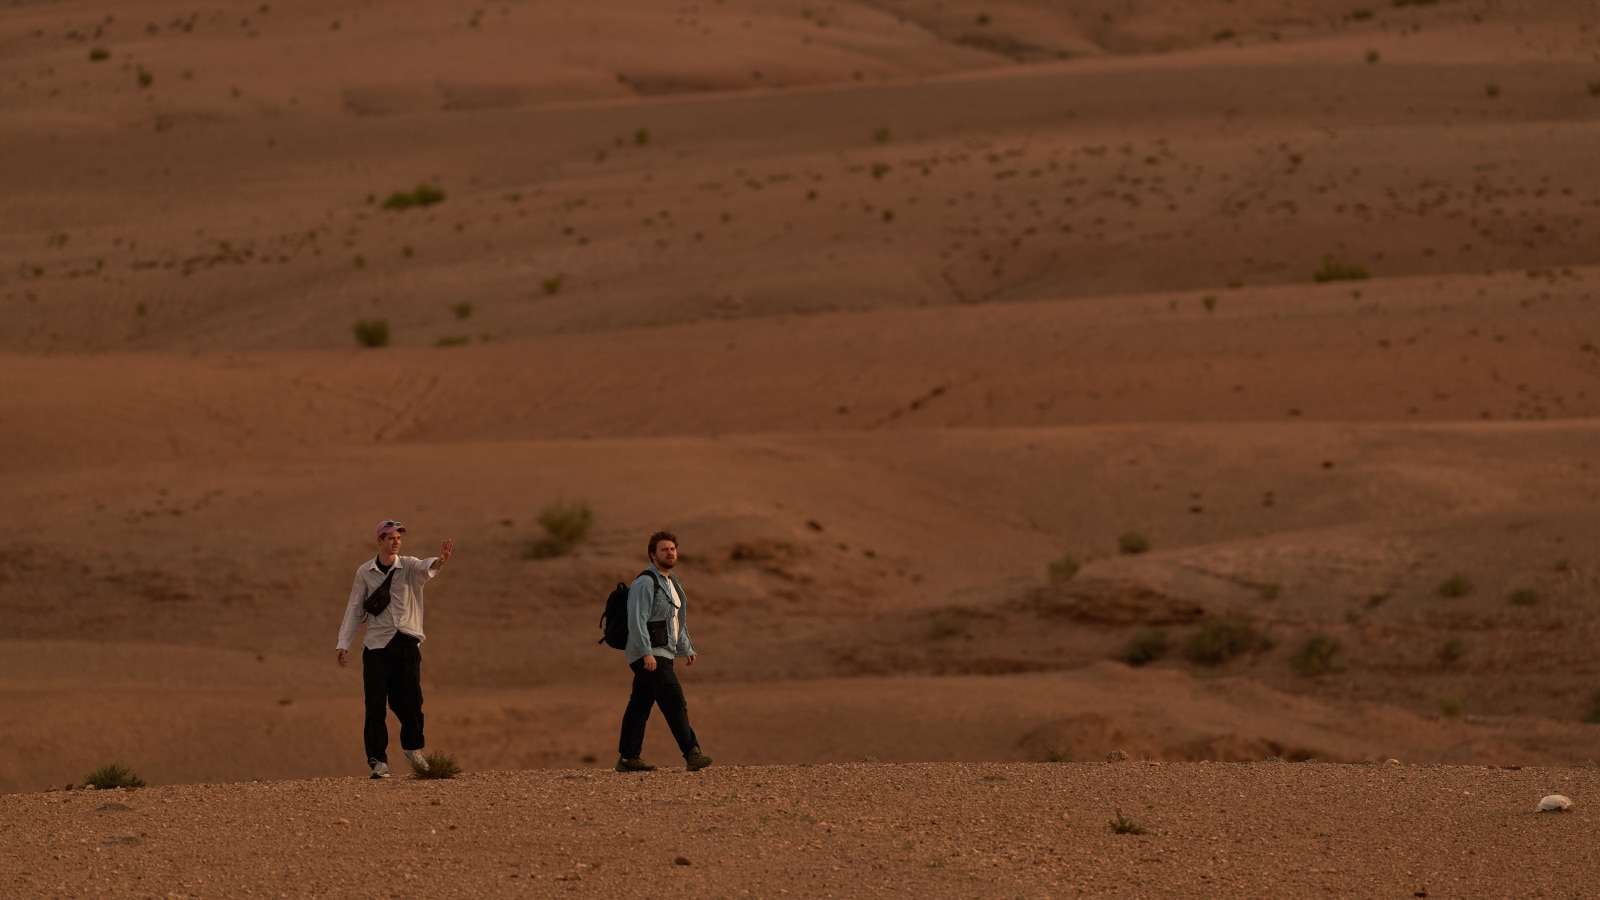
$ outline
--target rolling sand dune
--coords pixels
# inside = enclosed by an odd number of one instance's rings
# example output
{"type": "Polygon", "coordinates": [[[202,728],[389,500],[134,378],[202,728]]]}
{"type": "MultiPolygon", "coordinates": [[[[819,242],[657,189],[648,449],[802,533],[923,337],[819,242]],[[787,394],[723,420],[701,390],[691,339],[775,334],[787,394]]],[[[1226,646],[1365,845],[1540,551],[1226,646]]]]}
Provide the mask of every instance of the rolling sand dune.
{"type": "MultiPolygon", "coordinates": [[[[1583,894],[1595,861],[1547,853],[1583,844],[1600,706],[1600,424],[1600,33],[1588,4],[1169,3],[763,2],[272,3],[209,7],[78,0],[0,10],[0,320],[0,520],[11,542],[0,575],[0,788],[12,891],[369,891],[295,848],[349,842],[339,828],[422,843],[384,861],[426,894],[620,890],[640,873],[669,890],[978,894],[1583,894]],[[348,580],[382,516],[408,521],[407,553],[456,540],[457,558],[428,592],[428,741],[468,769],[463,783],[358,785],[361,763],[359,674],[329,659],[348,580]],[[681,534],[699,662],[685,677],[698,728],[719,764],[708,780],[605,778],[627,681],[616,653],[593,645],[602,596],[641,567],[644,536],[662,526],[681,534]],[[581,500],[596,514],[589,538],[555,559],[531,553],[543,508],[581,500]],[[130,795],[41,794],[116,760],[159,787],[130,795]],[[681,844],[648,830],[646,860],[619,864],[644,818],[679,814],[655,788],[690,804],[681,844]],[[535,842],[491,834],[489,802],[559,829],[535,842]],[[232,848],[268,833],[283,867],[245,861],[232,848]],[[1534,816],[1539,795],[1560,790],[1580,804],[1567,816],[1534,816]],[[1154,831],[1114,836],[1104,824],[1119,805],[1154,831]],[[1224,660],[1201,652],[1221,624],[1240,640],[1224,660]],[[379,319],[388,341],[362,347],[355,326],[379,319]],[[906,821],[868,820],[894,796],[906,821]],[[162,849],[203,829],[190,854],[162,849]]],[[[665,763],[674,751],[659,725],[645,753],[665,763]]]]}

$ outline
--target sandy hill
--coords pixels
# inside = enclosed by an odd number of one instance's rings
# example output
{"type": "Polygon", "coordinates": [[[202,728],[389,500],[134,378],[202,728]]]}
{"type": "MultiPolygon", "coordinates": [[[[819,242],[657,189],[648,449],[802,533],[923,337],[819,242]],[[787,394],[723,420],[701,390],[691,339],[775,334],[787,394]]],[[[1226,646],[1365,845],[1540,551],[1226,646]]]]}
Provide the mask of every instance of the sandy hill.
{"type": "Polygon", "coordinates": [[[519,2],[479,8],[405,1],[209,6],[80,2],[12,5],[0,18],[0,108],[9,164],[0,173],[0,517],[12,539],[0,580],[0,689],[12,714],[0,737],[0,791],[38,791],[119,759],[156,784],[341,776],[360,770],[358,677],[329,659],[348,579],[382,516],[411,523],[407,553],[457,541],[457,560],[428,593],[429,738],[474,770],[607,765],[627,681],[616,655],[591,643],[604,590],[640,568],[645,535],[665,525],[681,534],[701,662],[687,679],[697,727],[720,762],[758,764],[1096,759],[1117,747],[1145,760],[1324,760],[1556,766],[1600,758],[1595,593],[1600,584],[1600,178],[1591,162],[1600,122],[1600,37],[1587,4],[1132,3],[1107,8],[1038,2],[519,2]],[[540,511],[582,501],[597,524],[571,555],[536,558],[540,511]]]}

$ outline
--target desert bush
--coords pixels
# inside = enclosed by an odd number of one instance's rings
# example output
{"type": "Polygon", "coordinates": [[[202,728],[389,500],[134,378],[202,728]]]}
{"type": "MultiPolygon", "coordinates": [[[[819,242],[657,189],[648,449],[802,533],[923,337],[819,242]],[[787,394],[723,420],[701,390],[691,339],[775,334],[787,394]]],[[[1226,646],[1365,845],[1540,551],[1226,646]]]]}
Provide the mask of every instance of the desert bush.
{"type": "Polygon", "coordinates": [[[872,139],[878,143],[886,143],[890,141],[891,137],[891,130],[886,126],[878,126],[872,133],[872,139]]]}
{"type": "Polygon", "coordinates": [[[353,326],[353,332],[358,343],[365,347],[374,348],[385,346],[388,342],[390,334],[387,319],[358,320],[353,326]]]}
{"type": "Polygon", "coordinates": [[[1497,82],[1490,82],[1485,85],[1485,93],[1488,98],[1498,98],[1500,94],[1501,89],[1497,82]]]}
{"type": "Polygon", "coordinates": [[[1438,659],[1445,663],[1452,663],[1464,656],[1466,649],[1464,641],[1460,638],[1452,636],[1446,639],[1441,646],[1437,654],[1438,659]]]}
{"type": "Polygon", "coordinates": [[[528,556],[538,559],[551,558],[567,554],[579,543],[585,539],[593,523],[593,513],[585,501],[571,502],[559,501],[543,508],[537,520],[546,533],[545,537],[535,541],[529,548],[528,556]]]}
{"type": "Polygon", "coordinates": [[[98,46],[91,49],[89,53],[89,60],[96,62],[104,61],[110,58],[112,52],[107,48],[102,46],[98,46]]]}
{"type": "Polygon", "coordinates": [[[971,623],[971,617],[966,613],[959,610],[942,610],[933,614],[930,621],[930,637],[936,640],[952,638],[966,634],[969,630],[971,623]]]}
{"type": "Polygon", "coordinates": [[[1118,537],[1118,549],[1120,553],[1130,555],[1148,552],[1151,546],[1149,540],[1141,534],[1134,532],[1127,532],[1118,537]]]}
{"type": "Polygon", "coordinates": [[[1588,93],[1592,96],[1600,96],[1600,79],[1587,81],[1587,87],[1588,93]]]}
{"type": "Polygon", "coordinates": [[[1506,600],[1513,605],[1524,606],[1535,605],[1543,599],[1541,592],[1535,588],[1529,587],[1524,587],[1511,591],[1506,600]]]}
{"type": "Polygon", "coordinates": [[[451,306],[451,310],[458,319],[466,319],[470,317],[474,308],[472,303],[464,301],[451,306]]]}
{"type": "Polygon", "coordinates": [[[1145,834],[1148,830],[1133,820],[1123,816],[1118,807],[1115,811],[1117,817],[1109,822],[1112,830],[1115,834],[1145,834]]]}
{"type": "Polygon", "coordinates": [[[1338,261],[1328,258],[1324,262],[1321,268],[1316,271],[1313,276],[1316,283],[1323,283],[1347,280],[1365,280],[1369,278],[1370,274],[1366,267],[1358,263],[1350,263],[1338,261]]]}
{"type": "Polygon", "coordinates": [[[1072,762],[1072,756],[1070,750],[1053,743],[1046,745],[1044,749],[1044,761],[1053,763],[1068,762],[1072,762]]]}
{"type": "Polygon", "coordinates": [[[135,773],[130,769],[119,764],[108,764],[90,773],[85,779],[85,785],[101,789],[117,788],[132,789],[145,786],[145,782],[135,773]]]}
{"type": "Polygon", "coordinates": [[[650,133],[648,129],[642,127],[636,129],[634,133],[634,141],[637,146],[645,146],[649,144],[650,138],[650,133]]]}
{"type": "Polygon", "coordinates": [[[1460,714],[1461,710],[1461,703],[1459,699],[1447,696],[1437,698],[1437,703],[1442,714],[1447,717],[1454,717],[1460,714]]]}
{"type": "Polygon", "coordinates": [[[1217,42],[1229,40],[1234,38],[1238,35],[1233,29],[1222,29],[1212,34],[1212,40],[1217,42]]]}
{"type": "Polygon", "coordinates": [[[1582,721],[1588,723],[1600,724],[1600,691],[1596,691],[1590,698],[1590,708],[1582,717],[1582,721]]]}
{"type": "Polygon", "coordinates": [[[1215,295],[1207,295],[1202,298],[1202,305],[1208,313],[1214,312],[1217,304],[1217,299],[1215,295]]]}
{"type": "Polygon", "coordinates": [[[1149,628],[1138,631],[1129,638],[1121,651],[1120,658],[1127,664],[1135,667],[1143,665],[1161,658],[1168,651],[1168,638],[1165,630],[1160,628],[1149,628]]]}
{"type": "Polygon", "coordinates": [[[544,294],[553,296],[559,293],[563,285],[564,279],[564,275],[557,275],[545,279],[540,283],[544,294]]]}
{"type": "Polygon", "coordinates": [[[1457,598],[1465,596],[1471,593],[1473,589],[1473,583],[1464,573],[1455,572],[1437,586],[1437,591],[1442,597],[1457,598]]]}
{"type": "Polygon", "coordinates": [[[1332,671],[1335,667],[1335,658],[1340,648],[1339,642],[1333,637],[1323,634],[1316,634],[1306,639],[1296,651],[1291,661],[1294,671],[1301,676],[1311,677],[1332,671]]]}
{"type": "Polygon", "coordinates": [[[435,341],[435,346],[441,348],[464,346],[470,343],[470,337],[465,335],[454,335],[452,336],[441,336],[435,341]]]}
{"type": "Polygon", "coordinates": [[[1365,59],[1368,64],[1376,64],[1381,58],[1380,52],[1376,50],[1368,50],[1365,55],[1365,59]]]}
{"type": "Polygon", "coordinates": [[[426,769],[420,768],[413,763],[412,770],[417,777],[427,779],[448,779],[453,778],[461,774],[461,770],[454,757],[440,752],[435,751],[423,754],[427,765],[426,769]]]}
{"type": "Polygon", "coordinates": [[[871,166],[871,174],[874,179],[881,180],[892,168],[889,164],[881,162],[874,162],[871,166]]]}
{"type": "Polygon", "coordinates": [[[403,210],[415,207],[424,207],[436,204],[443,201],[445,197],[444,193],[437,187],[424,183],[420,183],[411,191],[396,191],[390,194],[383,204],[383,209],[403,210]]]}
{"type": "Polygon", "coordinates": [[[1081,564],[1077,558],[1069,554],[1049,563],[1048,568],[1049,580],[1053,582],[1062,582],[1072,580],[1081,568],[1081,564]]]}
{"type": "Polygon", "coordinates": [[[1371,19],[1374,15],[1373,11],[1369,8],[1355,8],[1345,15],[1347,19],[1358,21],[1371,19]]]}
{"type": "Polygon", "coordinates": [[[1218,665],[1252,648],[1257,642],[1257,633],[1241,616],[1229,615],[1208,617],[1186,643],[1184,652],[1187,658],[1196,663],[1207,665],[1218,665]]]}

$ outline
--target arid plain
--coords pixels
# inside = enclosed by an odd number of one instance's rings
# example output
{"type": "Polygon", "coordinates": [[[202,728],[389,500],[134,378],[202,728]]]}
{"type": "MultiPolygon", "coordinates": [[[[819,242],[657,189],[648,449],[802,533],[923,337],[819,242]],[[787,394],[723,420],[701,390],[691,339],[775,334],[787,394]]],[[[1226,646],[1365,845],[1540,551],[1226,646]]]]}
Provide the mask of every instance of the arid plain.
{"type": "MultiPolygon", "coordinates": [[[[362,776],[359,672],[334,667],[332,648],[350,577],[384,516],[409,524],[406,552],[428,556],[448,536],[458,552],[429,590],[425,666],[429,743],[472,771],[608,768],[628,680],[618,654],[593,643],[603,594],[638,571],[652,529],[679,533],[699,663],[684,675],[696,728],[719,765],[1092,762],[1119,748],[1139,764],[1268,760],[1550,767],[1592,787],[1600,730],[1600,419],[1600,20],[1581,2],[990,2],[280,2],[62,2],[0,6],[0,518],[8,543],[0,573],[0,793],[58,789],[113,761],[160,785],[362,776]],[[594,512],[592,532],[567,556],[535,558],[542,509],[580,501],[594,512]],[[1195,661],[1190,642],[1220,621],[1251,630],[1227,661],[1195,661]],[[353,326],[384,320],[387,346],[362,347],[353,326]],[[397,210],[388,198],[435,187],[441,201],[397,210]],[[1159,629],[1167,649],[1130,666],[1159,629]]],[[[669,764],[676,753],[658,720],[645,756],[669,764]]]]}

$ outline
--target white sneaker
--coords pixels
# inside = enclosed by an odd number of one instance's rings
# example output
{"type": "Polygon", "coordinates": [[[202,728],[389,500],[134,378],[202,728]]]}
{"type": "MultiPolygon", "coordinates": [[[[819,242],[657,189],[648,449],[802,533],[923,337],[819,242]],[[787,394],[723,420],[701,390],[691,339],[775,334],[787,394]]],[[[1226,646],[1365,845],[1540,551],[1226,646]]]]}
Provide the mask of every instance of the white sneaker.
{"type": "Polygon", "coordinates": [[[426,772],[430,769],[422,747],[414,750],[406,750],[402,752],[416,770],[422,772],[426,772]]]}
{"type": "Polygon", "coordinates": [[[390,777],[390,771],[387,763],[373,759],[369,760],[372,770],[371,779],[381,779],[390,777]]]}

